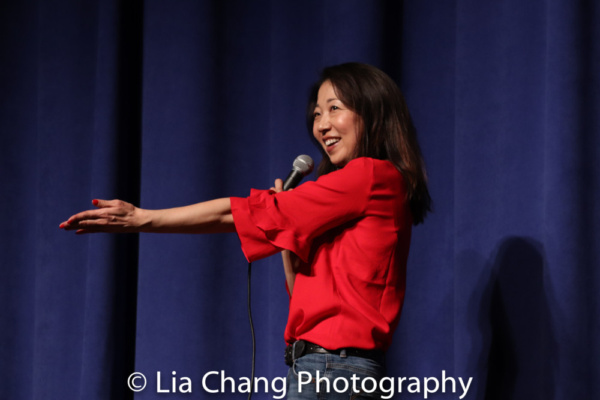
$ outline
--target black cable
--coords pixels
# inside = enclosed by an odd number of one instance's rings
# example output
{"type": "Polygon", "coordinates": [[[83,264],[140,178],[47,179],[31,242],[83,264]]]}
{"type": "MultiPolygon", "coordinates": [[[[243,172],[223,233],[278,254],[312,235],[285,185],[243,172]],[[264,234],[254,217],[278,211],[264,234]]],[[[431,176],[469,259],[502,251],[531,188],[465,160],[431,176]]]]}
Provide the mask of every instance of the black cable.
{"type": "Polygon", "coordinates": [[[249,263],[248,266],[248,311],[252,341],[252,364],[251,375],[250,388],[249,392],[248,399],[249,400],[251,399],[254,388],[255,365],[256,345],[255,335],[251,307],[251,263],[249,263]]]}

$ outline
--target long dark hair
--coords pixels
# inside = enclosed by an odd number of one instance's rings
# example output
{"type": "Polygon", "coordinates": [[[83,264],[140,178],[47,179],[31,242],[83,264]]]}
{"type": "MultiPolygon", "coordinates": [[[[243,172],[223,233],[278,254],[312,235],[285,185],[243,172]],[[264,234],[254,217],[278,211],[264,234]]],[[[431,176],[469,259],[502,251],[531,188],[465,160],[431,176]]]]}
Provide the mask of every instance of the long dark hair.
{"type": "MultiPolygon", "coordinates": [[[[387,74],[372,66],[359,63],[347,63],[325,68],[322,72],[320,78],[311,89],[307,111],[307,125],[311,138],[316,141],[313,134],[314,110],[316,106],[319,88],[326,80],[331,83],[338,98],[348,107],[360,117],[359,149],[355,157],[369,157],[392,162],[401,173],[406,181],[409,204],[414,224],[422,223],[426,215],[431,209],[431,199],[427,185],[426,169],[418,142],[415,129],[403,96],[397,85],[387,74]]],[[[317,145],[323,156],[317,171],[318,176],[334,171],[337,167],[331,163],[322,146],[317,141],[317,145]]]]}

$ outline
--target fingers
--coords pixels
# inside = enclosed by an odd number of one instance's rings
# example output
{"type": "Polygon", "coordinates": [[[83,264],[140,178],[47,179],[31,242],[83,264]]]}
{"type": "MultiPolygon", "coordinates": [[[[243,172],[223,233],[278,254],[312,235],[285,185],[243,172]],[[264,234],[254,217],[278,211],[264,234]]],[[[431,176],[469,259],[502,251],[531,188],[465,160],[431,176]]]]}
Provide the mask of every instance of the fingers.
{"type": "Polygon", "coordinates": [[[102,210],[89,210],[87,211],[81,212],[72,216],[66,221],[63,223],[66,225],[72,225],[83,221],[90,220],[98,219],[103,217],[102,210]]]}
{"type": "Polygon", "coordinates": [[[59,229],[70,230],[77,230],[76,233],[79,234],[88,233],[106,229],[106,225],[116,222],[118,218],[128,213],[129,208],[134,208],[131,204],[118,200],[107,200],[95,199],[91,202],[97,209],[88,210],[75,214],[59,225],[59,229]]]}
{"type": "MultiPolygon", "coordinates": [[[[82,218],[82,219],[71,217],[70,219],[60,224],[58,227],[67,231],[76,230],[80,230],[84,227],[88,227],[92,225],[101,225],[101,222],[99,218],[92,219],[90,218],[82,218]],[[93,222],[97,220],[99,222],[93,222]]],[[[78,233],[80,232],[75,232],[78,233]]]]}
{"type": "Polygon", "coordinates": [[[281,192],[283,189],[283,181],[280,179],[276,179],[274,183],[276,185],[274,186],[269,189],[277,193],[281,192]]]}
{"type": "Polygon", "coordinates": [[[92,204],[98,208],[117,207],[122,207],[127,205],[128,203],[125,202],[121,200],[117,199],[110,200],[94,199],[93,201],[92,199],[92,204]]]}
{"type": "Polygon", "coordinates": [[[80,234],[98,232],[120,232],[124,231],[114,217],[98,217],[100,218],[78,220],[68,221],[60,225],[60,228],[66,231],[75,231],[76,234],[80,234]]]}
{"type": "MultiPolygon", "coordinates": [[[[97,218],[99,217],[91,212],[96,210],[88,210],[90,211],[85,211],[74,215],[70,217],[67,221],[62,222],[58,227],[62,229],[65,228],[69,228],[74,229],[68,226],[76,222],[84,219],[93,218],[97,218]]],[[[98,208],[102,208],[106,202],[105,200],[94,199],[92,202],[93,205],[98,208]]]]}

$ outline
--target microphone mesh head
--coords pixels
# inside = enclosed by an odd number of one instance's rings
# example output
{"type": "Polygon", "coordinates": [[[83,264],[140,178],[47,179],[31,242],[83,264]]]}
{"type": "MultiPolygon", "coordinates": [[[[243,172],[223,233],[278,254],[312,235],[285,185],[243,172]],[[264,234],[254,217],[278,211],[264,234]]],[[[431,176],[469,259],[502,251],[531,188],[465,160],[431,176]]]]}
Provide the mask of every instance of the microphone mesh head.
{"type": "Polygon", "coordinates": [[[293,164],[293,168],[300,172],[303,176],[305,176],[312,172],[312,171],[314,167],[314,163],[311,157],[307,155],[300,155],[294,160],[293,164]]]}

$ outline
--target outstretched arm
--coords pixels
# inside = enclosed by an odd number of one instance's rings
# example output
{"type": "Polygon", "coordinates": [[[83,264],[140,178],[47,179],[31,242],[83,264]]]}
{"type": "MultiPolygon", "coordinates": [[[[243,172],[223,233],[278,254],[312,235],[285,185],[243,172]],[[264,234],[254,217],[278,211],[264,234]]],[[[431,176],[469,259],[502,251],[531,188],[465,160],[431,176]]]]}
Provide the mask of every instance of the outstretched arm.
{"type": "Polygon", "coordinates": [[[230,202],[230,198],[222,198],[181,207],[158,210],[149,210],[136,207],[129,203],[119,200],[92,200],[96,209],[81,212],[72,216],[66,221],[60,224],[60,229],[75,230],[77,234],[100,232],[126,233],[133,232],[174,233],[210,233],[235,232],[230,202]]]}

